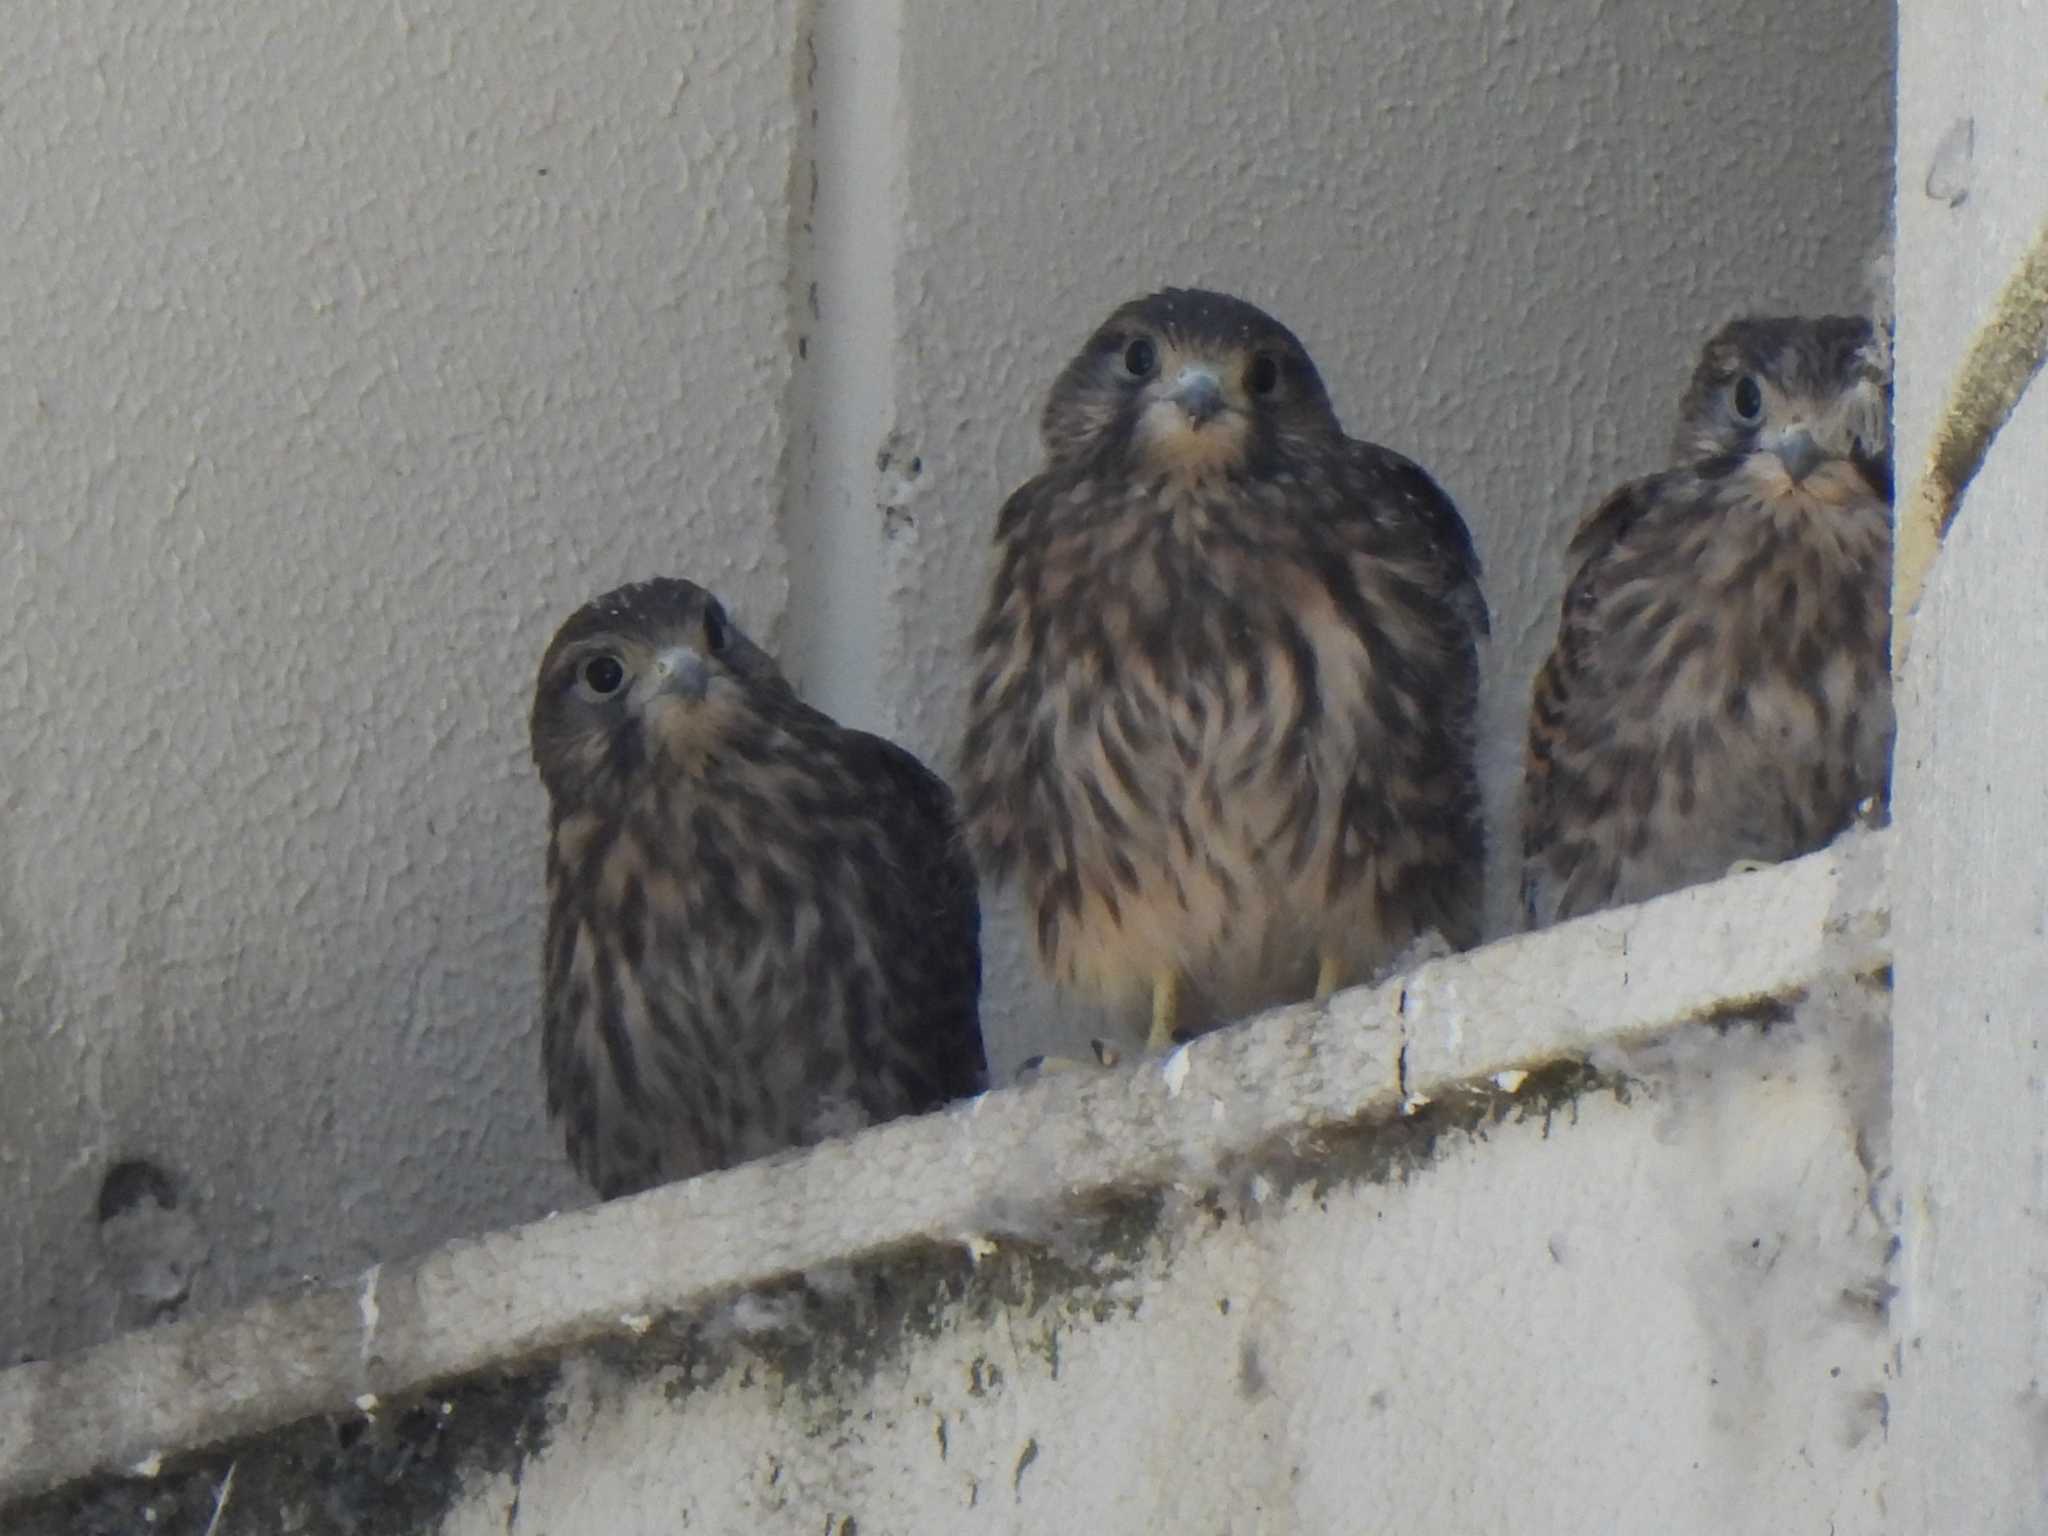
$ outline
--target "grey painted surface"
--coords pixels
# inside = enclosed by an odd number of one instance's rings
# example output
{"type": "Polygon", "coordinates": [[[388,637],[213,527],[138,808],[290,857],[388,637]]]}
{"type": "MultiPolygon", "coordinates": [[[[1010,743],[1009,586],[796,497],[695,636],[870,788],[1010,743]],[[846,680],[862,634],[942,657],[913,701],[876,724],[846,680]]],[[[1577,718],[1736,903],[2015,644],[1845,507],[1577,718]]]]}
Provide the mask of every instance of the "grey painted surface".
{"type": "Polygon", "coordinates": [[[544,803],[525,758],[525,715],[541,646],[570,607],[617,580],[685,564],[727,588],[748,620],[775,618],[786,584],[774,523],[790,362],[786,193],[798,152],[794,5],[710,7],[688,21],[640,3],[167,4],[140,9],[111,1],[55,8],[1,40],[11,232],[0,244],[0,716],[0,1360],[81,1343],[130,1318],[121,1266],[102,1259],[92,1212],[102,1172],[124,1156],[160,1159],[200,1225],[194,1303],[212,1303],[535,1215],[578,1193],[540,1119],[535,1005],[544,803]]]}
{"type": "MultiPolygon", "coordinates": [[[[1461,14],[1422,4],[838,4],[821,25],[818,172],[856,178],[855,196],[810,203],[800,98],[812,64],[797,8],[429,1],[377,8],[173,4],[141,13],[100,0],[0,42],[20,230],[0,247],[0,492],[7,502],[0,788],[0,1359],[80,1343],[135,1315],[90,1213],[108,1163],[147,1154],[179,1176],[199,1247],[195,1305],[359,1266],[579,1198],[539,1120],[532,1042],[541,802],[523,760],[524,694],[550,623],[571,603],[618,578],[681,566],[726,588],[751,626],[772,631],[794,580],[793,660],[827,706],[946,758],[989,525],[1002,494],[1032,467],[1036,406],[1056,366],[1112,301],[1169,279],[1229,285],[1274,308],[1315,349],[1350,426],[1430,462],[1465,506],[1487,557],[1499,637],[1488,662],[1490,789],[1507,799],[1523,696],[1550,627],[1565,527],[1616,476],[1653,467],[1697,337],[1735,306],[1845,306],[1886,199],[1892,10],[1875,0],[1619,8],[1582,0],[1461,14]],[[859,380],[872,397],[820,399],[826,380],[859,380]]],[[[991,1038],[1002,1069],[1081,1026],[1047,1005],[1000,914],[992,929],[991,1038]]]]}
{"type": "MultiPolygon", "coordinates": [[[[2044,1231],[2043,1084],[2048,1045],[2048,767],[2039,727],[2048,710],[2048,508],[2048,385],[2038,379],[1990,450],[1924,595],[1903,691],[1897,766],[1897,1148],[1901,1178],[1902,1292],[1895,1311],[1903,1383],[1891,1429],[1900,1467],[1892,1503],[1899,1531],[1966,1529],[2004,1536],[2048,1523],[2048,1319],[2042,1307],[2048,1236],[2044,1231]]],[[[2013,0],[1910,0],[1902,9],[1898,286],[1898,422],[1903,466],[1918,468],[1957,364],[2022,251],[2048,221],[2048,107],[2040,61],[2048,51],[2048,11],[2013,0]]]]}
{"type": "Polygon", "coordinates": [[[375,1268],[349,1285],[132,1334],[76,1356],[0,1373],[0,1519],[25,1536],[54,1532],[422,1531],[453,1505],[457,1528],[592,1530],[744,1529],[937,1530],[964,1508],[995,1529],[1040,1529],[1058,1510],[1119,1531],[1212,1508],[1234,1529],[1326,1529],[1346,1501],[1419,1529],[1567,1528],[1607,1510],[1733,1522],[1712,1529],[1867,1528],[1885,1386],[1886,959],[1885,840],[1858,836],[1833,852],[1425,966],[1397,981],[1273,1015],[1121,1072],[1065,1076],[859,1136],[375,1268]],[[231,1520],[207,1524],[230,1474],[231,1520]]]}

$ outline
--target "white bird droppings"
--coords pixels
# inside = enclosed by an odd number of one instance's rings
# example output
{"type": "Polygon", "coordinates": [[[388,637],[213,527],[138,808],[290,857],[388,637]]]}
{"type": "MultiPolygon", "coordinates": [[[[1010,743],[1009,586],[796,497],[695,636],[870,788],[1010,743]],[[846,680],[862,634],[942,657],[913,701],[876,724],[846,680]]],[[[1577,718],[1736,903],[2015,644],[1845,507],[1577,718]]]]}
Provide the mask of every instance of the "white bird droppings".
{"type": "Polygon", "coordinates": [[[360,1354],[365,1360],[371,1354],[375,1335],[381,1316],[377,1295],[381,1264],[370,1266],[365,1274],[363,1288],[359,1298],[359,1313],[361,1324],[360,1354]]]}

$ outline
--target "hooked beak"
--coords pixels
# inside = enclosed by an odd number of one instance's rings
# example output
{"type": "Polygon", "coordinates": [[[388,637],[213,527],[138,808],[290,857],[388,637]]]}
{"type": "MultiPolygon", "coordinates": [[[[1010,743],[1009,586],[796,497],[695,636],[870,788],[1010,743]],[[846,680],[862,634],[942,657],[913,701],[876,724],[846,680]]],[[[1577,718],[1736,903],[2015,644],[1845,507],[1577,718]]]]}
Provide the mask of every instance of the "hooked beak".
{"type": "Polygon", "coordinates": [[[671,695],[694,700],[703,699],[711,678],[710,668],[704,657],[690,647],[674,647],[662,651],[655,656],[651,677],[651,692],[653,696],[671,695]]]}
{"type": "Polygon", "coordinates": [[[1220,381],[1213,371],[1205,367],[1189,366],[1183,368],[1177,376],[1169,398],[1180,407],[1194,426],[1199,427],[1222,411],[1225,404],[1220,381]]]}
{"type": "Polygon", "coordinates": [[[1783,465],[1789,478],[1795,485],[1800,483],[1818,467],[1827,456],[1809,433],[1801,429],[1784,433],[1773,445],[1773,450],[1783,465]]]}

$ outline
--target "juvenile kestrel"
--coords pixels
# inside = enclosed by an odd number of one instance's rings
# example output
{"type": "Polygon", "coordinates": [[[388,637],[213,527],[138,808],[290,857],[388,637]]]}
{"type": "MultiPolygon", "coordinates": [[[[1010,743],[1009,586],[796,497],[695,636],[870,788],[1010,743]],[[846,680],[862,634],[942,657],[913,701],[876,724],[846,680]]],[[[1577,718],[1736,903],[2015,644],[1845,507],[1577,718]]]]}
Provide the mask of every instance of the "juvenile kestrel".
{"type": "Polygon", "coordinates": [[[978,662],[963,750],[962,813],[986,874],[1022,888],[1043,961],[1056,981],[1123,1012],[1150,1010],[1153,1049],[1183,1033],[1365,978],[1428,930],[1461,947],[1476,940],[1484,848],[1472,749],[1478,642],[1488,624],[1471,536],[1447,495],[1410,459],[1344,435],[1314,364],[1294,334],[1252,305],[1215,292],[1167,290],[1119,307],[1057,378],[1041,420],[1046,466],[1011,496],[997,519],[993,583],[973,642],[978,662]]]}
{"type": "Polygon", "coordinates": [[[686,580],[661,579],[625,587],[594,600],[563,624],[541,661],[531,721],[532,754],[551,801],[544,981],[544,1064],[550,1114],[563,1125],[571,1162],[604,1197],[617,1196],[979,1093],[987,1079],[977,1014],[980,974],[977,890],[948,789],[906,751],[807,707],[710,594],[686,580]]]}
{"type": "Polygon", "coordinates": [[[1891,541],[1888,399],[1880,350],[1868,321],[1841,317],[1738,319],[1709,340],[1682,403],[1674,469],[1620,487],[1582,521],[1569,546],[1570,573],[1556,646],[1535,684],[1525,774],[1523,903],[1535,927],[1716,877],[1738,862],[1782,860],[1821,847],[1850,824],[1865,798],[1886,795],[1893,727],[1888,665],[1891,541]]]}

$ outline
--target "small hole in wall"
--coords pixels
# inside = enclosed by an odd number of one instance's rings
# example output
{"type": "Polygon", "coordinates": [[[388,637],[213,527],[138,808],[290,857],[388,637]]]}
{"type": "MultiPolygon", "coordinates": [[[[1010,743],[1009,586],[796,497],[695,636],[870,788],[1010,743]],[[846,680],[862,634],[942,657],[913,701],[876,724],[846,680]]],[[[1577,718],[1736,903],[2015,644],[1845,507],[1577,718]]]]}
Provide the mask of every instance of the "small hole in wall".
{"type": "Polygon", "coordinates": [[[134,1209],[148,1199],[165,1211],[177,1209],[178,1199],[175,1183],[169,1174],[158,1165],[148,1159],[128,1159],[114,1165],[103,1178],[97,1201],[97,1216],[101,1225],[134,1209]]]}
{"type": "Polygon", "coordinates": [[[116,1306],[117,1319],[122,1326],[144,1326],[175,1316],[190,1295],[196,1276],[207,1260],[207,1244],[195,1218],[189,1191],[163,1166],[148,1158],[129,1158],[117,1162],[103,1175],[96,1202],[99,1274],[116,1306]]]}

